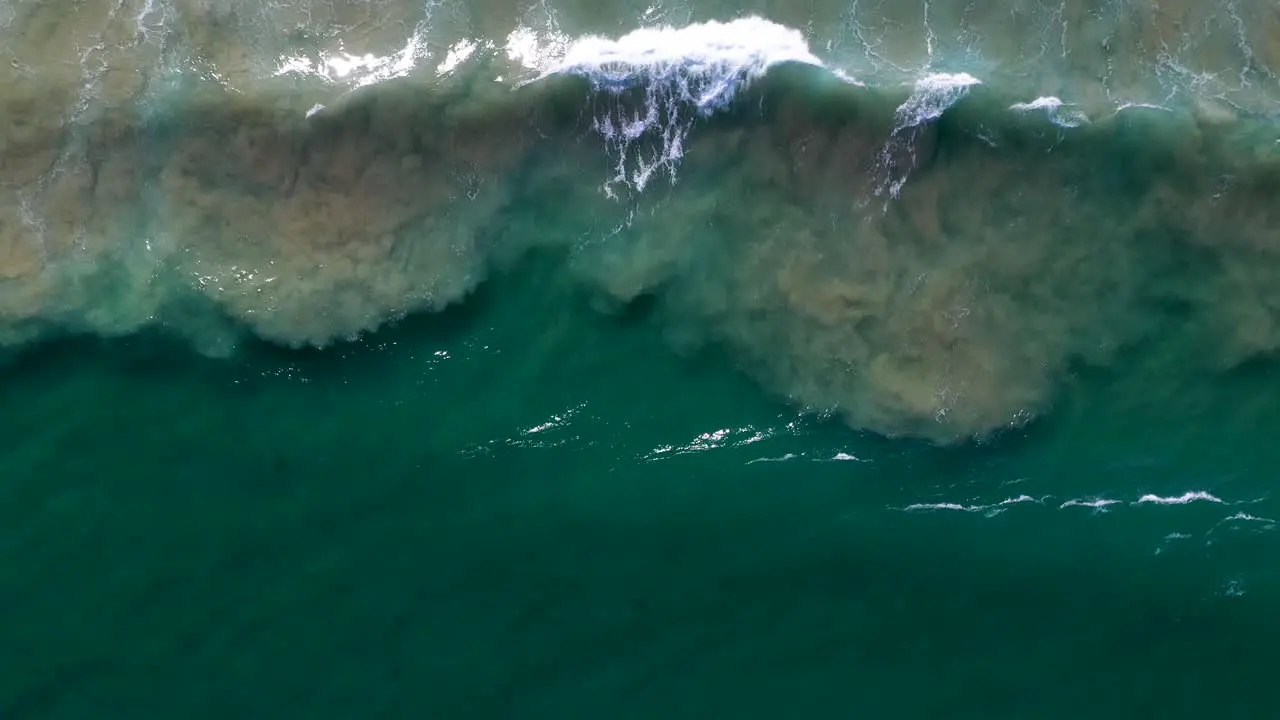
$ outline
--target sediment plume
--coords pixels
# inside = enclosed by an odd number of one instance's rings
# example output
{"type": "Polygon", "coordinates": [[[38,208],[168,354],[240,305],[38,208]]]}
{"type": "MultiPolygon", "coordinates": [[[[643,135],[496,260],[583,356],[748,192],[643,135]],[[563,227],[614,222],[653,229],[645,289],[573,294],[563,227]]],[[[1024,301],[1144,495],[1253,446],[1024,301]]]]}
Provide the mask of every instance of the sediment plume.
{"type": "MultiPolygon", "coordinates": [[[[400,56],[360,60],[370,82],[341,82],[297,58],[271,67],[250,34],[230,32],[241,15],[218,16],[204,5],[172,6],[155,17],[121,4],[73,27],[50,5],[16,5],[10,22],[55,48],[78,48],[76,64],[33,65],[20,54],[0,71],[0,101],[6,120],[0,169],[0,345],[16,348],[54,333],[124,334],[155,325],[183,335],[202,353],[226,356],[247,333],[288,346],[322,346],[356,337],[396,318],[464,301],[493,268],[537,247],[562,255],[566,281],[583,283],[617,306],[650,296],[674,346],[730,348],[762,385],[804,407],[838,412],[854,428],[945,443],[966,441],[1026,423],[1045,411],[1074,365],[1115,363],[1125,351],[1156,342],[1212,368],[1230,367],[1280,348],[1280,221],[1271,196],[1280,174],[1280,137],[1270,116],[1222,94],[1186,94],[1160,103],[1123,101],[1085,81],[1054,95],[1036,94],[1044,78],[1017,83],[998,73],[917,71],[910,82],[875,83],[818,57],[800,31],[760,18],[651,29],[618,38],[581,38],[544,57],[476,43],[451,68],[416,67],[429,42],[415,33],[400,56]]],[[[1255,73],[1269,72],[1261,52],[1250,61],[1255,73]]]]}

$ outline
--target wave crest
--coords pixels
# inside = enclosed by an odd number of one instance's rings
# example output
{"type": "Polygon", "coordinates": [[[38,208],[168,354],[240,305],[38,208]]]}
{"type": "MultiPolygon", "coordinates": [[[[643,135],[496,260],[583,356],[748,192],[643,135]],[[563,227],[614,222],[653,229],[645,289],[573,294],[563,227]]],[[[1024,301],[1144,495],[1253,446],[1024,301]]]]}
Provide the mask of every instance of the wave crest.
{"type": "Polygon", "coordinates": [[[1194,108],[1153,113],[1016,100],[1015,92],[964,73],[926,73],[912,87],[862,87],[821,64],[796,30],[753,19],[582,40],[540,79],[513,90],[491,82],[503,59],[482,54],[428,83],[415,76],[363,87],[316,111],[304,97],[236,95],[205,79],[164,106],[115,104],[85,125],[57,123],[51,94],[34,83],[15,85],[2,102],[25,123],[9,137],[3,177],[16,191],[0,203],[0,344],[18,345],[52,332],[123,333],[157,323],[188,335],[206,353],[226,353],[245,330],[287,345],[322,345],[357,335],[405,313],[436,310],[464,298],[494,266],[537,246],[564,252],[569,277],[618,304],[652,294],[675,344],[730,346],[762,383],[802,405],[838,411],[854,427],[945,442],[966,440],[1026,422],[1045,410],[1074,363],[1109,364],[1123,351],[1159,340],[1167,350],[1225,366],[1280,348],[1280,253],[1271,194],[1279,171],[1274,126],[1255,118],[1194,108]],[[661,171],[669,174],[669,188],[649,183],[661,171]]]}

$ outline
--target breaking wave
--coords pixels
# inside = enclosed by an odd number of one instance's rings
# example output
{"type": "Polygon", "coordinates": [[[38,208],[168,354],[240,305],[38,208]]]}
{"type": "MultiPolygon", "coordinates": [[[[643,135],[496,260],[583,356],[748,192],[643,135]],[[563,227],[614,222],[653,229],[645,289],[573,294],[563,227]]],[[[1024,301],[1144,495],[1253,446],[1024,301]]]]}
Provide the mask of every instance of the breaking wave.
{"type": "Polygon", "coordinates": [[[461,302],[493,269],[535,248],[563,254],[566,280],[592,287],[607,309],[651,297],[674,345],[729,347],[764,385],[801,406],[840,413],[852,427],[946,443],[968,440],[1026,423],[1050,408],[1056,388],[1077,364],[1110,364],[1132,349],[1172,354],[1201,368],[1222,369],[1280,349],[1280,247],[1273,198],[1280,138],[1271,120],[1208,101],[1157,106],[1037,95],[963,72],[921,71],[914,83],[874,86],[826,66],[798,31],[758,18],[579,39],[520,83],[495,83],[521,74],[509,56],[473,46],[450,72],[402,75],[322,98],[296,85],[264,84],[253,92],[230,92],[217,77],[193,75],[176,84],[150,83],[131,100],[106,103],[78,122],[65,122],[64,97],[16,76],[3,99],[14,129],[6,138],[3,183],[12,190],[0,203],[0,345],[14,347],[60,331],[121,334],[156,325],[187,336],[201,352],[226,355],[247,332],[287,346],[322,345],[358,336],[392,319],[461,302]]]}

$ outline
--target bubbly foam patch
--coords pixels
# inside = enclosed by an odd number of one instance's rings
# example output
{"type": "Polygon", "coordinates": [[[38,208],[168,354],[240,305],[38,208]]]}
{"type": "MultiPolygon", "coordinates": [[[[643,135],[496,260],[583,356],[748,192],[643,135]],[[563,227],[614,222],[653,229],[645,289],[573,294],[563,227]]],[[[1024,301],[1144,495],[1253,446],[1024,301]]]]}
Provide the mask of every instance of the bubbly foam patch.
{"type": "Polygon", "coordinates": [[[981,84],[980,80],[967,73],[934,73],[917,80],[910,96],[896,111],[895,132],[918,126],[940,118],[945,111],[965,96],[971,87],[981,84]]]}
{"type": "Polygon", "coordinates": [[[559,65],[550,72],[586,76],[603,89],[625,86],[636,80],[648,82],[672,82],[688,92],[683,98],[703,109],[715,109],[728,102],[743,82],[756,78],[776,64],[793,61],[823,67],[822,62],[810,52],[807,42],[799,31],[758,17],[748,17],[724,23],[712,21],[677,28],[667,27],[638,29],[615,40],[592,35],[572,43],[559,65]]]}
{"type": "Polygon", "coordinates": [[[1089,119],[1085,113],[1072,107],[1055,96],[1042,96],[1029,103],[1014,103],[1009,109],[1014,112],[1025,113],[1039,111],[1043,111],[1052,123],[1061,127],[1070,128],[1078,127],[1089,122],[1089,119]]]}
{"type": "Polygon", "coordinates": [[[617,172],[604,188],[612,196],[616,185],[628,185],[641,192],[655,175],[665,172],[673,182],[687,136],[697,116],[707,116],[726,107],[743,88],[778,64],[790,62],[826,67],[811,51],[802,32],[758,17],[748,17],[726,22],[711,21],[677,28],[665,27],[639,29],[615,39],[592,36],[573,41],[560,62],[544,75],[577,75],[588,79],[596,91],[616,94],[641,88],[645,95],[642,110],[626,110],[616,105],[596,116],[594,125],[611,153],[618,158],[617,172]],[[639,142],[652,137],[653,143],[639,142]]]}

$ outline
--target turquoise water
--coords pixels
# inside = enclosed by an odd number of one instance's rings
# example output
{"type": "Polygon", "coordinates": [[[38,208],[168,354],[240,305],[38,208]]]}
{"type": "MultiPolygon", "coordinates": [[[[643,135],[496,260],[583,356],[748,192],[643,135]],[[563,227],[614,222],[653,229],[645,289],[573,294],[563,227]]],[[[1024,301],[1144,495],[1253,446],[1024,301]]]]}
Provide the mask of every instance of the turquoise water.
{"type": "Polygon", "coordinates": [[[1270,491],[1275,413],[1249,396],[1266,378],[1243,377],[1189,407],[1115,408],[1106,377],[1086,378],[1054,419],[990,446],[945,450],[860,436],[836,422],[801,417],[764,397],[722,357],[676,358],[666,351],[647,318],[605,319],[527,279],[498,278],[474,302],[438,317],[415,318],[352,346],[297,354],[254,344],[240,361],[195,360],[185,348],[151,338],[53,343],[9,366],[4,391],[3,644],[18,661],[0,684],[7,717],[279,717],[695,717],[717,712],[751,716],[1077,717],[1087,712],[1255,718],[1269,698],[1277,575],[1274,523],[1270,491]],[[1141,501],[1141,495],[1201,491],[1222,499],[1169,505],[1141,501]],[[972,511],[914,508],[922,502],[984,507],[972,511]],[[1102,508],[1065,505],[1098,498],[1120,501],[1102,508]]]}
{"type": "Polygon", "coordinates": [[[1280,467],[1279,302],[1273,195],[1279,175],[1270,33],[1280,16],[1261,2],[1202,9],[1123,3],[1012,4],[996,13],[957,3],[783,7],[404,4],[273,7],[129,3],[1,4],[0,104],[6,109],[0,181],[0,718],[1155,717],[1269,717],[1280,582],[1273,475],[1280,467]]]}

